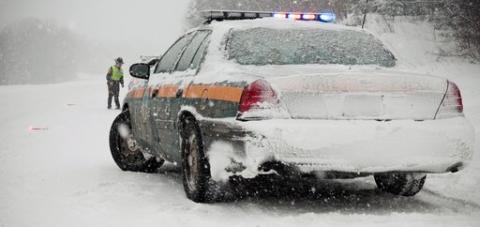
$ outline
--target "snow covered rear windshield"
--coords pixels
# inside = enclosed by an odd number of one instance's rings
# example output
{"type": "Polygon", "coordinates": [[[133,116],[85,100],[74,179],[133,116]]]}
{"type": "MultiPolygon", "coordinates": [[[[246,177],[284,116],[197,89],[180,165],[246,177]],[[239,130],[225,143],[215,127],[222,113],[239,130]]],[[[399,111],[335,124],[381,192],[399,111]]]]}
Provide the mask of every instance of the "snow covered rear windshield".
{"type": "Polygon", "coordinates": [[[236,30],[232,31],[228,44],[228,56],[229,60],[234,60],[240,64],[245,65],[277,65],[300,64],[331,64],[354,65],[377,65],[391,67],[395,65],[395,59],[392,53],[385,48],[382,43],[373,36],[367,33],[358,31],[344,30],[306,29],[287,29],[254,28],[245,30],[236,30]]]}

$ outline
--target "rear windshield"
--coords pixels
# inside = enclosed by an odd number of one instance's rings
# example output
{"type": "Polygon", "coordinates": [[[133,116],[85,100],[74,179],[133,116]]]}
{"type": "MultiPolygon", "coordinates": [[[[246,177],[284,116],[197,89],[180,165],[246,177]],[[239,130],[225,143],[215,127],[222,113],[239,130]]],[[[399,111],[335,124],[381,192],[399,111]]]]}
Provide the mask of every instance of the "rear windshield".
{"type": "Polygon", "coordinates": [[[301,29],[284,29],[254,28],[245,30],[234,30],[231,35],[228,41],[228,58],[237,62],[243,65],[277,65],[300,64],[331,64],[354,65],[377,65],[391,67],[395,65],[395,59],[392,53],[386,49],[381,42],[372,35],[365,32],[345,30],[301,29]]]}

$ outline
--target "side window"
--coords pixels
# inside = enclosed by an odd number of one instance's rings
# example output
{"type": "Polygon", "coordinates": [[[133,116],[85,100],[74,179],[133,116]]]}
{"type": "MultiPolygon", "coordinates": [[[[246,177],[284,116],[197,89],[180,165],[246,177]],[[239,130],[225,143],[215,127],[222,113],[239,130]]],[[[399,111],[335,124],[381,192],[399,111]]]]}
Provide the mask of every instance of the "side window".
{"type": "Polygon", "coordinates": [[[210,43],[208,37],[202,42],[202,43],[195,55],[190,68],[197,69],[202,62],[205,56],[208,45],[210,43]]]}
{"type": "Polygon", "coordinates": [[[203,42],[210,33],[210,31],[198,31],[195,37],[194,37],[189,45],[184,52],[177,66],[176,71],[184,71],[188,69],[189,68],[194,68],[196,67],[191,67],[192,65],[192,61],[194,58],[196,53],[198,52],[199,48],[203,42]]]}
{"type": "Polygon", "coordinates": [[[175,66],[178,59],[193,35],[193,33],[191,33],[186,35],[180,39],[174,44],[170,47],[170,48],[163,56],[161,60],[158,64],[155,70],[155,73],[169,72],[173,70],[175,66]]]}

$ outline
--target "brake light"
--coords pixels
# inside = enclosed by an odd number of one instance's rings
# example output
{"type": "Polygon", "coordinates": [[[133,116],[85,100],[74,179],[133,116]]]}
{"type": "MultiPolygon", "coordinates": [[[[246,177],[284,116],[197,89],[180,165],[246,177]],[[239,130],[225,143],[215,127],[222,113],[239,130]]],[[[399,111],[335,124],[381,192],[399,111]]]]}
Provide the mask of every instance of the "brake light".
{"type": "Polygon", "coordinates": [[[246,87],[243,91],[240,102],[239,108],[239,112],[242,113],[252,110],[257,109],[268,109],[269,107],[276,106],[279,102],[278,96],[271,86],[267,81],[263,80],[257,80],[252,83],[246,87]]]}
{"type": "Polygon", "coordinates": [[[444,97],[442,102],[435,117],[436,119],[439,118],[447,118],[452,117],[459,116],[463,115],[463,103],[460,90],[456,84],[450,81],[446,81],[448,82],[447,86],[447,90],[444,97]]]}
{"type": "Polygon", "coordinates": [[[456,104],[456,108],[459,113],[463,113],[463,101],[462,99],[460,90],[456,84],[452,82],[450,82],[450,86],[452,89],[452,93],[453,95],[449,98],[452,98],[456,104]]]}

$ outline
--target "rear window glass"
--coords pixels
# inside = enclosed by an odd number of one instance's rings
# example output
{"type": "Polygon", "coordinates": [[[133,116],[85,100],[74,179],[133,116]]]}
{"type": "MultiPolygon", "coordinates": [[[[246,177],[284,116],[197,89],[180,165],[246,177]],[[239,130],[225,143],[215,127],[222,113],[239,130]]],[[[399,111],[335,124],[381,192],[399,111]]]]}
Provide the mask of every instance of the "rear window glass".
{"type": "Polygon", "coordinates": [[[354,65],[377,65],[391,67],[395,65],[395,59],[392,53],[385,48],[381,42],[372,35],[365,32],[346,30],[304,29],[284,29],[254,28],[245,30],[234,30],[231,34],[228,41],[228,58],[237,62],[243,65],[277,65],[300,64],[331,64],[354,65]]]}

